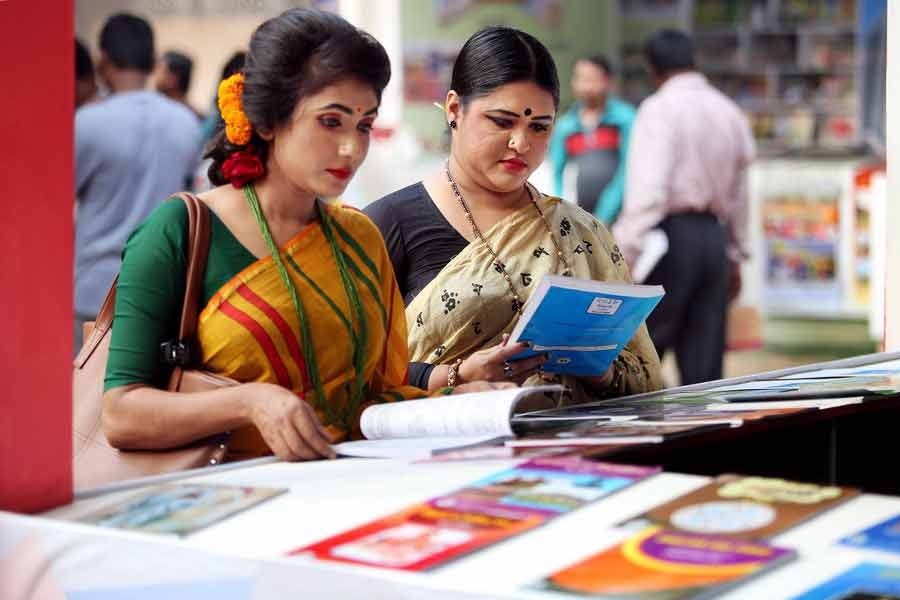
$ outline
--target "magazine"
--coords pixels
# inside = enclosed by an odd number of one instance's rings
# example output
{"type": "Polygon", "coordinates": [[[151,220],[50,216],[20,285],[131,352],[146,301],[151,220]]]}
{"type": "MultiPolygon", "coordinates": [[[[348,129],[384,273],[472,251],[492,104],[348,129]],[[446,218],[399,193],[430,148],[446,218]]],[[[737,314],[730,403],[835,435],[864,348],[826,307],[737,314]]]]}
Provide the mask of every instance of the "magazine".
{"type": "Polygon", "coordinates": [[[546,352],[550,359],[541,367],[547,372],[579,376],[603,375],[665,293],[663,287],[596,281],[549,275],[543,277],[526,305],[523,313],[511,334],[508,343],[527,341],[532,347],[514,358],[523,358],[546,352]]]}
{"type": "Polygon", "coordinates": [[[644,421],[600,422],[587,421],[573,425],[569,424],[521,435],[515,439],[505,441],[505,445],[512,447],[571,446],[616,445],[658,443],[681,434],[691,433],[732,426],[724,420],[720,420],[717,424],[677,423],[673,424],[661,422],[644,421]]]}
{"type": "Polygon", "coordinates": [[[360,419],[360,428],[365,440],[346,442],[334,446],[336,453],[347,456],[381,458],[404,458],[419,459],[444,452],[495,442],[499,443],[514,435],[513,417],[518,414],[557,406],[565,387],[558,384],[425,398],[401,402],[372,405],[364,410],[360,419]]]}
{"type": "Polygon", "coordinates": [[[136,495],[79,519],[80,522],[106,527],[156,533],[168,533],[184,536],[234,515],[239,512],[286,492],[287,488],[274,488],[222,485],[196,484],[166,484],[145,489],[136,495]]]}
{"type": "Polygon", "coordinates": [[[543,457],[534,459],[477,481],[461,489],[430,500],[291,552],[292,555],[312,555],[319,559],[411,571],[424,570],[536,527],[559,515],[568,513],[588,503],[617,491],[658,472],[658,468],[596,462],[576,457],[543,457]]]}
{"type": "Polygon", "coordinates": [[[712,596],[793,558],[794,551],[757,542],[721,537],[714,537],[650,527],[617,545],[552,574],[530,587],[574,594],[582,597],[639,598],[658,600],[676,600],[712,596]]]}
{"type": "Polygon", "coordinates": [[[722,535],[750,539],[769,538],[857,495],[858,491],[854,489],[788,481],[781,479],[744,476],[730,474],[720,476],[701,488],[650,510],[640,517],[627,521],[623,526],[637,530],[653,524],[670,529],[708,535],[722,535]]]}
{"type": "Polygon", "coordinates": [[[863,562],[849,570],[800,595],[795,597],[795,600],[900,600],[900,566],[863,562]]]}
{"type": "Polygon", "coordinates": [[[896,553],[900,554],[900,514],[840,540],[843,544],[855,547],[896,553]]]}

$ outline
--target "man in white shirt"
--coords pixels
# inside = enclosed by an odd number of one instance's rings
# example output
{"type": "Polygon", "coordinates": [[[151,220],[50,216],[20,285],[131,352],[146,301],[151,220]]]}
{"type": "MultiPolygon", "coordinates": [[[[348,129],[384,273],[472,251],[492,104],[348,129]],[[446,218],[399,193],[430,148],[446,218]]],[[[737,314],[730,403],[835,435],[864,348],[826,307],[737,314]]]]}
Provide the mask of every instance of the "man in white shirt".
{"type": "Polygon", "coordinates": [[[679,31],[663,30],[654,35],[645,45],[645,55],[659,89],[640,105],[632,130],[626,175],[624,208],[612,231],[627,261],[633,266],[641,252],[646,234],[657,227],[668,236],[668,250],[647,277],[644,283],[664,285],[667,293],[646,324],[661,357],[670,346],[675,351],[683,385],[722,378],[727,303],[740,292],[740,262],[748,257],[747,236],[747,171],[755,152],[753,137],[745,116],[734,102],[710,85],[706,78],[696,70],[691,38],[679,31]]]}

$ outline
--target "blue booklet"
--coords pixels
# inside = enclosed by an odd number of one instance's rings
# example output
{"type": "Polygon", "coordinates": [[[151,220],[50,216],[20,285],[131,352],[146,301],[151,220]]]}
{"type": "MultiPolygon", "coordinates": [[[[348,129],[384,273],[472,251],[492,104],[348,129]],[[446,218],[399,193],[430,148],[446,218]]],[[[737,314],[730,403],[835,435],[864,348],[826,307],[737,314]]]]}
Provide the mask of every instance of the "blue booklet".
{"type": "Polygon", "coordinates": [[[900,567],[874,563],[864,562],[810,590],[798,596],[793,600],[836,600],[841,599],[852,600],[887,600],[900,598],[900,567]]]}
{"type": "Polygon", "coordinates": [[[842,539],[840,543],[860,548],[864,548],[889,552],[900,553],[900,515],[898,515],[855,534],[842,539]]]}
{"type": "Polygon", "coordinates": [[[561,276],[549,275],[543,278],[527,303],[522,316],[513,331],[508,342],[527,341],[532,344],[532,348],[514,358],[518,359],[542,353],[549,353],[549,359],[542,367],[546,372],[580,376],[602,376],[666,292],[661,286],[638,285],[579,279],[561,276]]]}

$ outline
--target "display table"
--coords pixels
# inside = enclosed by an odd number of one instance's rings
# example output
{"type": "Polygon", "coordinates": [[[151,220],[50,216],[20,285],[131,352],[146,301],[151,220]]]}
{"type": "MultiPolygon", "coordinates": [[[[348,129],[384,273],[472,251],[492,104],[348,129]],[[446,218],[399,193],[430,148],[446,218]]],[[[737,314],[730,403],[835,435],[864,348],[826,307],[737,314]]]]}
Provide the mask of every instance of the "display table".
{"type": "MultiPolygon", "coordinates": [[[[0,513],[0,582],[16,556],[15,572],[22,576],[45,564],[58,589],[68,593],[115,586],[220,581],[231,593],[215,592],[217,598],[277,598],[294,597],[363,598],[548,598],[561,596],[520,590],[521,586],[621,540],[625,534],[612,528],[613,524],[705,484],[705,477],[664,472],[555,520],[535,530],[419,575],[283,556],[288,551],[464,485],[517,462],[491,461],[420,463],[392,460],[341,459],[309,463],[274,463],[205,474],[185,481],[290,488],[289,492],[185,538],[109,530],[66,521],[116,501],[129,492],[105,494],[62,507],[37,518],[0,513]]],[[[788,598],[832,576],[864,558],[900,565],[900,556],[861,551],[833,544],[841,537],[900,512],[900,498],[866,494],[772,539],[776,544],[797,549],[799,559],[721,596],[733,599],[788,598]]],[[[177,597],[160,588],[156,596],[127,595],[114,597],[177,597]]]]}

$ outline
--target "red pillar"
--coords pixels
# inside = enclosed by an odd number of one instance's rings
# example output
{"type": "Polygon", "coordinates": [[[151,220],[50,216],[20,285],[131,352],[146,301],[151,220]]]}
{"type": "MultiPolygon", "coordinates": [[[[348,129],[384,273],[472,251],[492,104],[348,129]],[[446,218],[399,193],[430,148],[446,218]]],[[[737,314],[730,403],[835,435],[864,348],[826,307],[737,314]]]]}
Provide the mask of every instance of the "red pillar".
{"type": "Polygon", "coordinates": [[[71,0],[0,0],[0,179],[0,371],[0,509],[27,512],[42,510],[70,501],[72,493],[71,468],[71,403],[73,208],[74,14],[71,0]]]}

